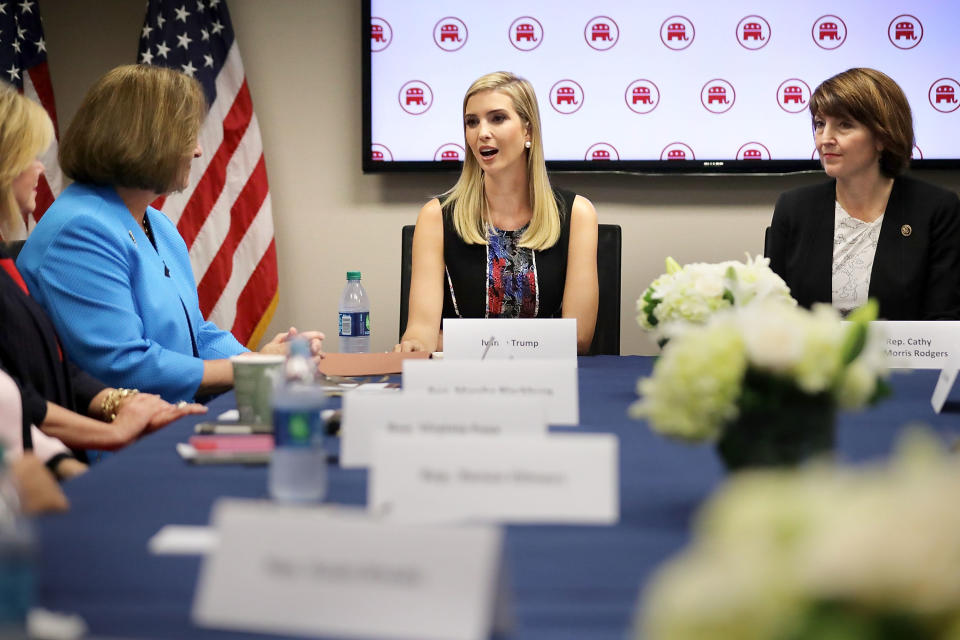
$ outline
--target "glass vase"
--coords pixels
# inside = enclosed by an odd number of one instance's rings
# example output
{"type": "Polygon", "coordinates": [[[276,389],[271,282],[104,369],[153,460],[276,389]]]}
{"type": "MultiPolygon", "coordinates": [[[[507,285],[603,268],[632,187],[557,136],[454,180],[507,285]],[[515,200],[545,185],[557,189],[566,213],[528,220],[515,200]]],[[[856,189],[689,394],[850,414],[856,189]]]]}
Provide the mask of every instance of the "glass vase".
{"type": "Polygon", "coordinates": [[[733,471],[754,467],[777,467],[796,466],[811,458],[831,453],[835,442],[835,418],[836,410],[831,398],[825,394],[814,396],[796,394],[789,398],[781,398],[775,405],[768,403],[762,406],[742,408],[738,418],[727,424],[716,446],[719,455],[728,470],[733,471]]]}

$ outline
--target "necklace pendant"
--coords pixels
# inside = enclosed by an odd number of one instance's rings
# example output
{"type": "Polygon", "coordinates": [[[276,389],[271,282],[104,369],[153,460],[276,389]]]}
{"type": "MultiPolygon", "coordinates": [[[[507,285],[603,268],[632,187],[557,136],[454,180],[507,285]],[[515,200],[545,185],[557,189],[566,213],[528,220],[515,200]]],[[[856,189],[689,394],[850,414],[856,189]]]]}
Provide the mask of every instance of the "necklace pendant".
{"type": "Polygon", "coordinates": [[[137,242],[132,232],[132,230],[128,230],[129,237],[130,237],[133,242],[134,245],[137,246],[137,242]]]}

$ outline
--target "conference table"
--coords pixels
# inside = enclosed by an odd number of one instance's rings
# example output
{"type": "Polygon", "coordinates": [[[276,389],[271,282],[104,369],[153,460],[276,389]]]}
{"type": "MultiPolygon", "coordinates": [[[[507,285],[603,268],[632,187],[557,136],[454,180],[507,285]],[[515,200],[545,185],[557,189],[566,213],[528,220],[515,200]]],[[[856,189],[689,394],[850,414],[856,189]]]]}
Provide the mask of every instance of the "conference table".
{"type": "MultiPolygon", "coordinates": [[[[636,399],[636,380],[651,373],[654,358],[635,356],[597,356],[579,358],[580,427],[551,428],[555,431],[611,433],[619,438],[620,521],[614,526],[506,525],[504,553],[516,626],[502,638],[548,640],[622,640],[629,635],[640,590],[660,565],[688,543],[697,509],[727,477],[711,447],[669,441],[627,415],[628,406],[636,399]]],[[[179,457],[174,445],[187,440],[200,417],[189,417],[172,424],[97,464],[90,472],[64,485],[71,507],[69,513],[45,516],[36,522],[42,560],[38,572],[37,604],[53,611],[80,614],[94,637],[151,638],[249,638],[266,636],[196,627],[190,614],[202,558],[197,556],[152,555],[146,543],[164,524],[208,525],[212,506],[219,497],[267,498],[265,466],[190,465],[179,457]]],[[[896,372],[892,377],[893,397],[863,412],[839,414],[836,457],[848,463],[882,459],[889,454],[905,424],[926,423],[949,443],[960,436],[957,403],[949,403],[946,412],[936,415],[929,404],[937,371],[896,372]]],[[[367,471],[330,467],[328,503],[363,506],[366,502],[367,471]]],[[[208,419],[234,406],[232,393],[211,401],[208,419]]]]}

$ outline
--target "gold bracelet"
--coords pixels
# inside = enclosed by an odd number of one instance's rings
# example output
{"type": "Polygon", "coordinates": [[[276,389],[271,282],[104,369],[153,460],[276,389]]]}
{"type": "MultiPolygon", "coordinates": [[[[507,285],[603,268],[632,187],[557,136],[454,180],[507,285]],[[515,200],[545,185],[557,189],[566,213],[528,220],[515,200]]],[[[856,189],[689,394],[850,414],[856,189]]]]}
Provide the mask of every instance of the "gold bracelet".
{"type": "Polygon", "coordinates": [[[101,414],[104,421],[111,422],[116,418],[117,411],[123,399],[137,395],[139,391],[138,389],[122,388],[112,388],[103,399],[101,403],[101,414]]]}

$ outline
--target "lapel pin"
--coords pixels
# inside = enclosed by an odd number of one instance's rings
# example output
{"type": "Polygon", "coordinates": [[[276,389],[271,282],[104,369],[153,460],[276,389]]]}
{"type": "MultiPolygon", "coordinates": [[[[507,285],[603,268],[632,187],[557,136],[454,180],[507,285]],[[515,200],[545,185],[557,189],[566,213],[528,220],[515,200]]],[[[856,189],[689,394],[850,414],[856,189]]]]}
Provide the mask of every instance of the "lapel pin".
{"type": "Polygon", "coordinates": [[[912,233],[912,229],[911,225],[907,224],[903,224],[900,229],[902,236],[907,237],[909,237],[912,233]]]}
{"type": "Polygon", "coordinates": [[[130,237],[133,242],[135,246],[137,246],[137,242],[133,234],[132,230],[128,230],[129,237],[130,237]]]}

